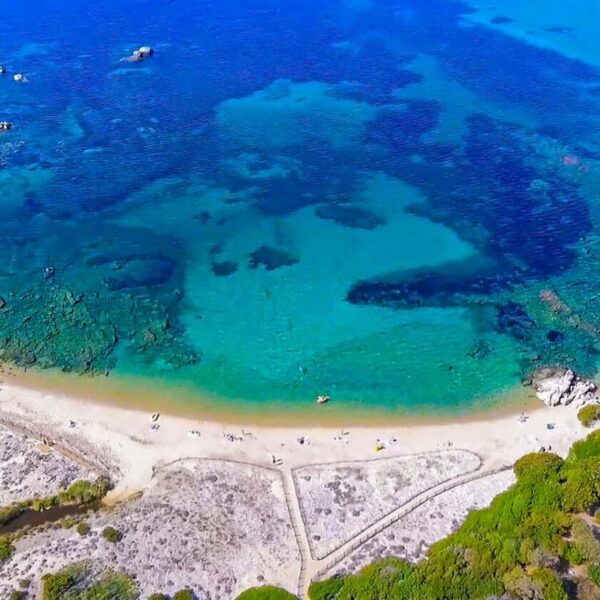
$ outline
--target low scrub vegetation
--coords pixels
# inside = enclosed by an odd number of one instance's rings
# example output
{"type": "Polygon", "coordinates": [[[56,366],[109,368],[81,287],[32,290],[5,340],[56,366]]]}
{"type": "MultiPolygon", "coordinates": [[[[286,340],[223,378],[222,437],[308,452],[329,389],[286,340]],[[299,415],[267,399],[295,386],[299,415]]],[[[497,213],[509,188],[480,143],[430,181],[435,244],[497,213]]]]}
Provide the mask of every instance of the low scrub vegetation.
{"type": "Polygon", "coordinates": [[[251,588],[245,591],[236,598],[236,600],[297,600],[297,596],[291,594],[284,590],[283,589],[271,586],[262,586],[260,587],[251,588]]]}
{"type": "Polygon", "coordinates": [[[102,535],[108,542],[115,543],[120,542],[123,536],[122,533],[118,530],[110,526],[106,526],[102,531],[102,535]]]}
{"type": "Polygon", "coordinates": [[[83,563],[68,566],[57,573],[45,575],[42,579],[42,600],[134,600],[138,597],[135,584],[129,576],[123,573],[115,572],[107,572],[96,578],[90,575],[91,565],[83,563]]]}
{"type": "Polygon", "coordinates": [[[589,428],[593,426],[597,422],[600,417],[600,404],[591,404],[583,407],[579,410],[578,414],[578,418],[582,425],[589,428]]]}

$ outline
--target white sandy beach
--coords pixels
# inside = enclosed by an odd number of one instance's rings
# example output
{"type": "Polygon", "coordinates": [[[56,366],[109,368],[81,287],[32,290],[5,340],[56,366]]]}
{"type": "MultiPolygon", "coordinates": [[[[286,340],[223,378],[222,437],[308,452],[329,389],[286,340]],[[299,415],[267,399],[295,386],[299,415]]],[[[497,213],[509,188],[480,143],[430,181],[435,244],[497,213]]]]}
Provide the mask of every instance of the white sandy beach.
{"type": "MultiPolygon", "coordinates": [[[[218,458],[238,460],[271,467],[274,457],[282,461],[282,468],[293,468],[316,463],[371,459],[377,456],[393,456],[437,450],[450,446],[475,452],[482,458],[487,470],[510,464],[524,454],[544,447],[560,454],[566,453],[571,443],[586,434],[577,419],[575,406],[543,407],[530,411],[526,422],[520,423],[516,415],[494,417],[486,420],[425,425],[416,424],[388,427],[348,427],[342,437],[340,429],[328,427],[253,427],[246,429],[236,426],[173,416],[162,412],[158,421],[159,429],[151,430],[150,412],[146,413],[35,390],[4,382],[0,392],[0,418],[5,424],[23,426],[40,439],[44,437],[72,451],[88,461],[105,465],[116,485],[111,498],[121,498],[147,487],[157,466],[183,458],[218,458]],[[380,439],[387,447],[377,453],[374,448],[380,439]],[[189,431],[199,431],[199,437],[190,437],[189,431]],[[303,445],[298,440],[303,436],[306,440],[303,445]],[[553,430],[546,427],[550,423],[554,424],[553,430]]],[[[168,400],[157,409],[168,408],[168,400]]]]}

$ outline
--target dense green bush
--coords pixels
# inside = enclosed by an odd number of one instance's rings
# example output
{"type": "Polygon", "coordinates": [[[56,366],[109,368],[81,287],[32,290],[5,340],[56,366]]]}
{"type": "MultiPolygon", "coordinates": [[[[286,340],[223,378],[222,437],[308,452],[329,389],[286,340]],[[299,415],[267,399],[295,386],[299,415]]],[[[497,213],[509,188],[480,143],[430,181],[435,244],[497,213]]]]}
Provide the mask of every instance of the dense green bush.
{"type": "Polygon", "coordinates": [[[129,576],[123,573],[108,573],[102,577],[99,581],[94,582],[80,592],[79,596],[74,596],[72,600],[136,600],[137,594],[135,584],[129,576]]]}
{"type": "Polygon", "coordinates": [[[600,563],[600,544],[589,526],[579,519],[575,519],[571,530],[571,534],[574,539],[577,548],[585,562],[596,564],[600,563]]]}
{"type": "Polygon", "coordinates": [[[91,504],[100,500],[107,494],[110,489],[110,484],[109,480],[103,477],[99,477],[96,481],[92,482],[85,480],[78,480],[72,483],[68,488],[57,495],[57,500],[59,504],[91,504]]]}
{"type": "Polygon", "coordinates": [[[375,600],[391,598],[402,600],[421,600],[422,581],[415,568],[401,560],[393,558],[386,558],[367,566],[356,575],[351,575],[342,579],[336,578],[311,584],[309,593],[311,600],[375,600]]]}
{"type": "Polygon", "coordinates": [[[106,526],[102,531],[102,536],[108,541],[112,543],[116,543],[120,541],[123,537],[121,532],[110,526],[106,526]]]}
{"type": "Polygon", "coordinates": [[[579,410],[578,414],[578,418],[582,425],[589,428],[600,418],[600,404],[591,404],[583,407],[579,410]]]}
{"type": "Polygon", "coordinates": [[[42,579],[42,600],[135,600],[137,596],[135,585],[132,579],[124,573],[112,572],[105,573],[99,580],[89,580],[89,563],[80,563],[71,565],[56,573],[44,575],[42,579]]]}
{"type": "Polygon", "coordinates": [[[571,449],[567,460],[572,462],[586,458],[600,457],[600,430],[596,430],[588,435],[584,440],[581,440],[574,443],[571,449]]]}
{"type": "Polygon", "coordinates": [[[149,596],[147,600],[169,600],[168,596],[164,594],[160,593],[155,593],[150,596],[149,596]]]}
{"type": "Polygon", "coordinates": [[[573,565],[586,563],[589,579],[600,581],[600,547],[589,526],[578,517],[578,513],[591,511],[600,505],[600,431],[594,431],[586,439],[574,444],[566,460],[549,453],[534,453],[521,458],[515,465],[516,482],[511,488],[494,499],[489,508],[471,513],[455,533],[430,547],[427,559],[415,565],[409,565],[397,559],[388,559],[374,563],[355,575],[313,583],[309,591],[310,600],[478,600],[501,596],[507,592],[516,598],[538,598],[542,600],[567,600],[567,594],[557,573],[561,573],[561,561],[573,565]]]}
{"type": "Polygon", "coordinates": [[[61,520],[60,525],[63,529],[70,529],[74,527],[77,523],[77,522],[74,518],[70,517],[66,517],[61,520]]]}
{"type": "Polygon", "coordinates": [[[83,574],[81,567],[77,566],[71,566],[53,574],[47,574],[42,577],[42,600],[63,600],[70,589],[82,578],[83,574]]]}
{"type": "Polygon", "coordinates": [[[527,477],[531,477],[535,478],[540,477],[544,478],[551,474],[557,474],[563,466],[563,460],[558,455],[551,453],[532,453],[524,456],[517,460],[514,466],[515,475],[520,479],[527,477]]]}
{"type": "Polygon", "coordinates": [[[87,535],[90,531],[90,526],[85,522],[83,521],[78,523],[76,530],[79,535],[83,536],[87,535]]]}
{"type": "Polygon", "coordinates": [[[600,566],[597,564],[593,564],[588,566],[587,571],[588,578],[595,584],[600,588],[600,566]]]}
{"type": "Polygon", "coordinates": [[[297,600],[297,596],[291,594],[283,589],[271,586],[261,586],[248,589],[238,596],[235,600],[297,600]]]}
{"type": "Polygon", "coordinates": [[[194,598],[193,594],[190,590],[186,589],[184,589],[175,593],[172,600],[194,600],[194,598]]]}
{"type": "Polygon", "coordinates": [[[13,548],[9,537],[5,536],[0,536],[0,561],[8,559],[11,555],[13,551],[13,548]]]}

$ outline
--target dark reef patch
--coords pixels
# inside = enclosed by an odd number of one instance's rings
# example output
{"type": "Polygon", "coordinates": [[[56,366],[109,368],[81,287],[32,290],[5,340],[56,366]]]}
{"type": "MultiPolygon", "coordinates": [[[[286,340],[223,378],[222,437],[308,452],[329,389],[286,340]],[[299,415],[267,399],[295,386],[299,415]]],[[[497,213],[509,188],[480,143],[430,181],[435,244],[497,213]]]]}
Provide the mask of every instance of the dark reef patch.
{"type": "Polygon", "coordinates": [[[390,150],[400,157],[409,156],[417,151],[423,144],[421,140],[422,135],[432,130],[437,126],[442,106],[438,101],[404,101],[399,105],[381,110],[374,121],[370,124],[365,143],[382,145],[390,150]]]}
{"type": "Polygon", "coordinates": [[[238,263],[231,261],[225,261],[219,262],[214,260],[211,264],[211,269],[214,275],[220,277],[226,277],[235,273],[238,269],[238,263]]]}
{"type": "Polygon", "coordinates": [[[573,33],[573,31],[571,27],[558,25],[557,26],[553,26],[545,28],[544,30],[550,33],[563,34],[568,34],[573,33]]]}
{"type": "Polygon", "coordinates": [[[410,308],[426,306],[434,306],[441,307],[462,305],[490,295],[511,289],[522,281],[522,274],[517,270],[508,269],[504,270],[497,265],[482,265],[480,260],[469,260],[450,262],[435,268],[428,268],[408,270],[396,275],[391,274],[383,277],[357,283],[350,289],[346,297],[347,301],[354,304],[372,304],[395,308],[410,308]]]}
{"type": "Polygon", "coordinates": [[[105,277],[103,281],[106,287],[111,291],[166,284],[169,281],[176,269],[176,262],[168,256],[153,254],[131,254],[122,256],[96,256],[88,260],[88,265],[96,267],[105,267],[114,274],[105,277]]]}
{"type": "Polygon", "coordinates": [[[499,16],[494,16],[490,21],[492,24],[497,25],[501,25],[511,23],[514,21],[510,18],[505,16],[497,15],[499,16]]]}
{"type": "Polygon", "coordinates": [[[507,302],[509,303],[496,305],[496,322],[497,330],[501,333],[508,334],[521,341],[530,339],[532,328],[536,328],[536,323],[527,313],[525,309],[522,305],[515,302],[507,302]]]}
{"type": "Polygon", "coordinates": [[[299,259],[295,256],[283,250],[269,246],[263,245],[258,248],[249,255],[249,267],[254,270],[260,266],[264,266],[267,271],[275,270],[282,267],[294,265],[299,262],[299,259]]]}
{"type": "Polygon", "coordinates": [[[316,208],[315,213],[320,219],[331,220],[340,225],[353,228],[366,229],[371,230],[383,225],[386,223],[384,218],[366,209],[360,207],[334,204],[320,206],[316,208]]]}
{"type": "Polygon", "coordinates": [[[561,343],[564,339],[564,333],[561,332],[556,330],[549,330],[546,335],[546,337],[550,342],[555,343],[561,343]]]}

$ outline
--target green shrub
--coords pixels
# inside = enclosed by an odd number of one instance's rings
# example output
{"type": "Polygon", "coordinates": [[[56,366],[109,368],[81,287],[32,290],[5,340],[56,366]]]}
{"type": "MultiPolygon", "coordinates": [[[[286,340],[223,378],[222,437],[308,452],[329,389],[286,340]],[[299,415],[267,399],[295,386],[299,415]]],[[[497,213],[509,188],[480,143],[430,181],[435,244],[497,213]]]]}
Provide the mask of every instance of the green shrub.
{"type": "Polygon", "coordinates": [[[596,430],[588,435],[584,440],[581,440],[574,443],[570,451],[567,461],[572,462],[586,458],[599,457],[600,455],[600,430],[596,430]]]}
{"type": "Polygon", "coordinates": [[[393,558],[388,558],[375,562],[361,570],[357,575],[351,575],[342,579],[334,579],[323,582],[312,583],[309,589],[309,597],[313,600],[380,600],[396,598],[404,600],[421,600],[427,596],[421,594],[421,587],[418,574],[412,566],[401,560],[393,558]]]}
{"type": "Polygon", "coordinates": [[[600,404],[591,404],[583,407],[579,410],[578,414],[578,418],[584,427],[591,427],[600,417],[600,404]]]}
{"type": "Polygon", "coordinates": [[[22,600],[25,598],[25,594],[23,591],[19,590],[14,590],[10,592],[9,596],[9,600],[22,600]]]}
{"type": "Polygon", "coordinates": [[[0,536],[0,561],[8,559],[11,555],[14,549],[8,536],[0,536]]]}
{"type": "Polygon", "coordinates": [[[28,510],[28,504],[25,502],[17,502],[5,507],[0,507],[0,526],[5,525],[19,516],[27,510],[28,510]]]}
{"type": "Polygon", "coordinates": [[[124,573],[112,572],[105,573],[98,581],[88,581],[89,571],[87,563],[79,563],[70,566],[56,573],[44,575],[42,579],[42,600],[135,600],[137,596],[135,585],[132,579],[124,573]]]}
{"type": "Polygon", "coordinates": [[[596,538],[591,528],[584,522],[578,519],[575,519],[571,531],[572,536],[579,551],[586,562],[595,564],[600,563],[600,544],[596,538]]]}
{"type": "Polygon", "coordinates": [[[561,583],[553,572],[547,569],[538,569],[532,573],[532,581],[539,591],[539,597],[545,600],[569,600],[568,596],[561,583]]]}
{"type": "Polygon", "coordinates": [[[182,590],[177,591],[173,596],[172,600],[194,600],[194,598],[193,594],[190,590],[186,589],[182,589],[182,590]]]}
{"type": "Polygon", "coordinates": [[[517,478],[521,478],[529,476],[534,477],[540,477],[544,478],[553,473],[558,473],[563,464],[563,460],[555,454],[551,453],[530,453],[517,460],[514,466],[514,471],[517,478]]]}
{"type": "Polygon", "coordinates": [[[70,567],[53,574],[47,574],[42,577],[42,600],[62,600],[70,589],[76,584],[81,577],[81,572],[79,568],[70,567]]]}
{"type": "Polygon", "coordinates": [[[147,600],[169,600],[168,596],[164,594],[160,593],[155,593],[150,596],[149,596],[147,600]]]}
{"type": "Polygon", "coordinates": [[[112,543],[116,543],[120,541],[123,537],[121,532],[113,527],[107,526],[102,531],[102,536],[108,541],[112,543]]]}
{"type": "Polygon", "coordinates": [[[600,566],[597,564],[590,564],[587,569],[587,575],[590,580],[600,588],[600,566]]]}
{"type": "Polygon", "coordinates": [[[96,481],[92,482],[85,480],[78,480],[72,483],[68,488],[57,495],[57,499],[60,505],[69,504],[90,504],[99,501],[107,494],[110,489],[110,484],[109,480],[103,477],[99,477],[96,481]]]}
{"type": "Polygon", "coordinates": [[[564,481],[562,493],[563,497],[563,509],[570,513],[587,512],[593,509],[600,502],[600,459],[593,457],[580,459],[574,462],[566,462],[561,474],[564,481]]]}
{"type": "Polygon", "coordinates": [[[565,548],[560,554],[561,558],[562,558],[568,563],[574,565],[580,565],[585,562],[585,558],[579,545],[575,543],[569,543],[565,544],[565,548]]]}
{"type": "Polygon", "coordinates": [[[75,526],[77,522],[74,518],[70,517],[65,517],[61,522],[60,524],[62,528],[66,529],[70,529],[74,527],[75,526]]]}
{"type": "Polygon", "coordinates": [[[309,588],[309,598],[312,600],[333,600],[338,598],[346,584],[346,578],[332,578],[327,580],[312,582],[309,588]]]}
{"type": "Polygon", "coordinates": [[[291,594],[285,590],[271,586],[261,586],[248,589],[238,596],[237,596],[236,600],[297,600],[297,596],[291,594]]]}
{"type": "Polygon", "coordinates": [[[78,523],[76,530],[79,535],[83,536],[87,535],[90,531],[90,527],[87,523],[82,521],[78,523]]]}
{"type": "Polygon", "coordinates": [[[135,600],[137,596],[135,585],[132,579],[124,573],[112,572],[103,576],[100,580],[89,585],[74,600],[135,600]]]}
{"type": "Polygon", "coordinates": [[[57,504],[57,498],[53,496],[51,497],[37,498],[32,500],[30,504],[30,508],[35,511],[39,512],[50,509],[57,504]]]}

